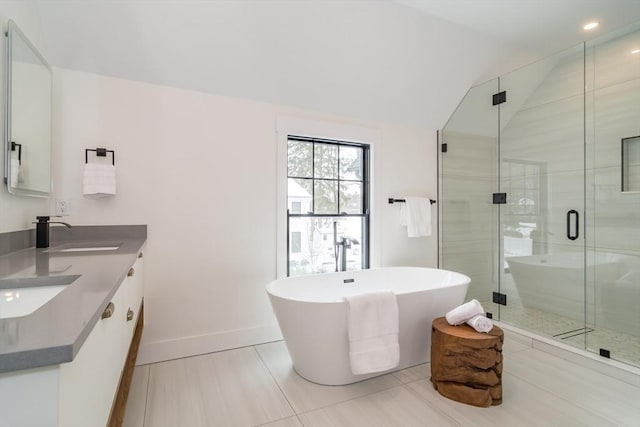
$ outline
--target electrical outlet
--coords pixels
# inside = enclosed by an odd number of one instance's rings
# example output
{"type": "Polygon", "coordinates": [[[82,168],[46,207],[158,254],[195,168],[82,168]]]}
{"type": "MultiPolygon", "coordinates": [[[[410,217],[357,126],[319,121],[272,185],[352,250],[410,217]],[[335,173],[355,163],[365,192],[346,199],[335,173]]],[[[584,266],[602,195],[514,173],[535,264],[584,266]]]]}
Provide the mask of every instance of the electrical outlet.
{"type": "Polygon", "coordinates": [[[70,204],[69,200],[65,199],[56,199],[55,204],[56,202],[56,215],[61,216],[69,216],[70,214],[70,204]]]}

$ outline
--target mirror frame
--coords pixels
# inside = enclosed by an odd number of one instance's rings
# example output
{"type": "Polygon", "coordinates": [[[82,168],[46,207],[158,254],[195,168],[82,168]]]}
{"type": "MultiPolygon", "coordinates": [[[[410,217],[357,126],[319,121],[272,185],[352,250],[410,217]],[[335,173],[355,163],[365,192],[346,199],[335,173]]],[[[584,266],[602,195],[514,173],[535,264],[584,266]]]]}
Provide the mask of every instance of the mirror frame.
{"type": "MultiPolygon", "coordinates": [[[[5,43],[4,72],[4,126],[4,182],[9,193],[13,195],[37,197],[50,197],[53,191],[52,175],[53,143],[51,130],[49,140],[50,148],[49,191],[42,191],[9,186],[9,164],[11,156],[11,124],[12,114],[11,110],[12,94],[12,44],[13,39],[16,35],[21,38],[33,53],[49,71],[50,79],[50,87],[53,88],[53,77],[52,68],[42,55],[21,30],[13,20],[9,20],[7,24],[7,28],[4,33],[5,43]]],[[[53,96],[51,95],[49,102],[50,106],[49,111],[51,127],[52,125],[52,112],[53,96]]]]}

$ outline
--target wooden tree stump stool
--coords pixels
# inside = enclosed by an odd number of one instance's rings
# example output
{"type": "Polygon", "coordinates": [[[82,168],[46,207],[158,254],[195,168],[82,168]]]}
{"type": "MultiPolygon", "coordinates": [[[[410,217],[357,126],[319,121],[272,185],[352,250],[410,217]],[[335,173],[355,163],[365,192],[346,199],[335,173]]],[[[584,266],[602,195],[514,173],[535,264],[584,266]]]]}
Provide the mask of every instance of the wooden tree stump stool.
{"type": "Polygon", "coordinates": [[[455,326],[449,325],[444,317],[434,319],[432,326],[431,363],[431,380],[435,388],[441,395],[456,401],[480,407],[488,407],[492,405],[499,405],[502,401],[502,388],[501,377],[503,365],[502,360],[502,348],[504,337],[502,329],[496,326],[488,333],[478,333],[473,328],[466,324],[455,326]]]}

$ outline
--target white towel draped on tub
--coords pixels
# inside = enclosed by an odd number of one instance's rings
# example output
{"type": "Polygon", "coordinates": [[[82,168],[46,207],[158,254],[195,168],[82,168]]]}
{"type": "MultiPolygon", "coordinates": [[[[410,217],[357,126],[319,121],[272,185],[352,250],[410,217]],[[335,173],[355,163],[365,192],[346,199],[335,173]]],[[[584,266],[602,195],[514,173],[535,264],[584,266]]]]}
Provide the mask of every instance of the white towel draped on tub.
{"type": "Polygon", "coordinates": [[[116,181],[115,166],[109,164],[87,163],[84,170],[84,182],[83,191],[84,195],[97,198],[111,196],[116,194],[116,181]]]}
{"type": "Polygon", "coordinates": [[[405,203],[401,203],[400,212],[400,224],[407,227],[407,231],[408,237],[412,237],[431,236],[431,206],[430,199],[422,197],[405,197],[405,203]]]}
{"type": "Polygon", "coordinates": [[[398,307],[395,294],[390,291],[379,291],[344,297],[349,306],[348,313],[348,332],[351,369],[355,375],[386,371],[399,365],[399,351],[398,334],[399,330],[398,307]]]}

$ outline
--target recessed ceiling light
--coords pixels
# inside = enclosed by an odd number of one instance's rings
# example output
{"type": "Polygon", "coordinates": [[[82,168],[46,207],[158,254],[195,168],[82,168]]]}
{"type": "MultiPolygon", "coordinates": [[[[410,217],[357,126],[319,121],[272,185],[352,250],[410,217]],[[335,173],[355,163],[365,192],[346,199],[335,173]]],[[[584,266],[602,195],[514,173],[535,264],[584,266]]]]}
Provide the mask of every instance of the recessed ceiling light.
{"type": "Polygon", "coordinates": [[[631,51],[632,54],[636,54],[640,53],[640,49],[636,49],[631,51]]]}
{"type": "Polygon", "coordinates": [[[584,25],[583,28],[585,30],[590,30],[594,29],[599,26],[599,22],[593,21],[595,22],[590,22],[584,25]]]}

